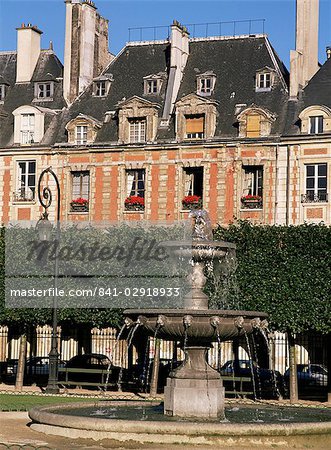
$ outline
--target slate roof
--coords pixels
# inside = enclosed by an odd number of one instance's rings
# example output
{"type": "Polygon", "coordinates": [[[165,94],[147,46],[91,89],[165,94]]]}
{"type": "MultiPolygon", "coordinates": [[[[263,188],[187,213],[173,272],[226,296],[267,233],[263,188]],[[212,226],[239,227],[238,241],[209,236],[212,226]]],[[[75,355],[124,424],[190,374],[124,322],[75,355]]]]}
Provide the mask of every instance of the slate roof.
{"type": "MultiPolygon", "coordinates": [[[[272,128],[272,134],[279,135],[283,131],[288,96],[286,88],[288,73],[265,37],[249,37],[218,40],[209,39],[190,42],[190,52],[178,94],[177,100],[188,94],[196,92],[196,76],[207,71],[212,71],[217,75],[214,94],[210,98],[219,101],[218,111],[219,115],[217,123],[216,137],[238,137],[238,130],[236,126],[235,105],[240,104],[254,105],[268,109],[271,113],[276,113],[277,119],[272,128]],[[278,71],[285,80],[285,86],[280,82],[269,92],[255,92],[255,77],[256,71],[266,66],[278,71]]],[[[162,116],[165,97],[165,91],[169,69],[170,43],[153,43],[149,45],[127,45],[104,72],[104,74],[111,73],[114,79],[107,98],[92,97],[92,85],[76,100],[62,118],[62,123],[57,138],[57,142],[66,142],[65,124],[80,113],[87,114],[103,122],[105,111],[116,111],[121,100],[136,96],[147,99],[160,105],[158,117],[162,116]],[[156,74],[163,71],[167,75],[159,96],[143,95],[143,78],[151,74],[156,74]]],[[[103,124],[97,135],[95,142],[118,142],[118,126],[116,117],[107,123],[103,124]]],[[[158,130],[158,141],[175,139],[173,117],[167,130],[158,130]]]]}
{"type": "MultiPolygon", "coordinates": [[[[196,92],[196,76],[211,70],[216,76],[215,92],[209,98],[218,101],[218,117],[215,138],[236,138],[238,134],[235,112],[236,104],[254,105],[265,108],[276,115],[277,119],[273,125],[271,134],[277,136],[282,133],[286,116],[288,94],[286,87],[288,73],[266,37],[251,37],[216,39],[209,38],[190,41],[190,51],[177,99],[196,92]],[[271,92],[255,92],[255,79],[256,71],[266,66],[271,67],[285,80],[285,86],[280,80],[271,92]]],[[[67,143],[66,124],[80,114],[86,114],[103,123],[94,142],[116,143],[118,139],[118,125],[116,116],[108,122],[104,123],[105,111],[116,111],[120,102],[135,96],[141,97],[159,105],[158,114],[162,116],[170,67],[170,42],[156,42],[147,44],[128,44],[110,64],[101,75],[112,76],[113,80],[107,97],[97,97],[92,95],[93,89],[92,83],[71,105],[56,116],[47,117],[44,124],[50,124],[41,144],[67,143]],[[143,95],[143,77],[159,73],[165,74],[160,95],[143,95]]],[[[4,104],[0,106],[0,146],[12,145],[13,135],[13,119],[12,111],[19,106],[26,104],[60,110],[66,105],[62,95],[62,82],[55,79],[62,77],[63,67],[52,50],[42,50],[31,81],[28,85],[15,85],[16,53],[0,53],[0,74],[10,85],[4,104]],[[34,81],[55,80],[54,102],[33,102],[34,94],[34,81]],[[3,118],[2,111],[8,116],[3,118]]],[[[159,129],[157,138],[160,142],[175,139],[174,116],[170,120],[169,129],[159,129]]]]}
{"type": "MultiPolygon", "coordinates": [[[[16,52],[0,52],[0,74],[9,85],[4,102],[0,107],[0,145],[3,146],[13,145],[14,121],[13,111],[20,106],[29,105],[55,110],[61,110],[66,105],[62,93],[62,80],[56,80],[63,77],[63,66],[55,54],[52,50],[42,50],[39,57],[31,82],[26,84],[15,84],[17,56],[16,52]],[[54,80],[54,86],[53,101],[37,102],[33,102],[34,96],[34,82],[41,81],[47,81],[54,80]]],[[[46,112],[45,121],[45,137],[41,144],[49,144],[53,143],[54,139],[46,129],[53,121],[56,121],[60,118],[46,112]]]]}
{"type": "MultiPolygon", "coordinates": [[[[272,128],[272,134],[281,134],[286,110],[287,93],[280,82],[269,92],[255,92],[255,79],[256,71],[266,66],[276,69],[267,47],[268,41],[263,37],[257,38],[251,37],[250,38],[218,40],[211,41],[207,40],[190,43],[190,53],[179,92],[178,99],[196,90],[196,76],[211,69],[216,75],[216,81],[214,93],[210,98],[219,101],[218,111],[219,115],[217,122],[216,136],[237,137],[238,131],[234,125],[236,121],[235,110],[235,104],[254,105],[265,108],[278,116],[272,128]]],[[[282,64],[279,68],[283,76],[287,77],[287,71],[282,64]]]]}
{"type": "Polygon", "coordinates": [[[331,59],[328,59],[315,74],[303,90],[298,100],[299,101],[290,101],[289,103],[287,121],[287,126],[285,130],[285,134],[300,134],[300,124],[298,120],[299,114],[306,108],[313,105],[323,105],[331,108],[331,59]]]}

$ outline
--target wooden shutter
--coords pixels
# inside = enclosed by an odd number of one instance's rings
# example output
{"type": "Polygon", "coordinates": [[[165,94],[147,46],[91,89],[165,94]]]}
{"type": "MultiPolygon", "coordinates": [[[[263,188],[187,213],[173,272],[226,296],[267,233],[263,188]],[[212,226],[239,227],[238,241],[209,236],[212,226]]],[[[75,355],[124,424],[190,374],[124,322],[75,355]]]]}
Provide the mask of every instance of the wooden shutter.
{"type": "Polygon", "coordinates": [[[199,116],[201,117],[187,117],[186,120],[186,133],[203,133],[204,131],[204,116],[199,116]]]}
{"type": "Polygon", "coordinates": [[[248,115],[247,118],[247,137],[259,137],[260,135],[260,122],[261,118],[260,115],[248,115]]]}

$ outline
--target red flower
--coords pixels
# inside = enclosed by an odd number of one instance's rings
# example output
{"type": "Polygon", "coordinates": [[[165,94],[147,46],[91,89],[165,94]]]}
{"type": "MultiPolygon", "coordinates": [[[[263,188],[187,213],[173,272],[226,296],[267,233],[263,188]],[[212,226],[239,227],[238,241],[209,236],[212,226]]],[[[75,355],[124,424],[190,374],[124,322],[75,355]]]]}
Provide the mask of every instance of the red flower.
{"type": "Polygon", "coordinates": [[[90,202],[86,199],[82,198],[78,198],[76,199],[71,201],[71,205],[84,205],[84,206],[88,204],[90,202]]]}
{"type": "Polygon", "coordinates": [[[201,203],[201,197],[196,195],[192,195],[190,196],[185,196],[182,201],[183,205],[198,204],[200,201],[201,203]]]}
{"type": "Polygon", "coordinates": [[[249,194],[245,195],[241,197],[241,201],[252,200],[259,200],[259,202],[262,198],[261,196],[257,195],[256,195],[249,194]]]}
{"type": "Polygon", "coordinates": [[[144,199],[143,197],[135,196],[130,196],[125,199],[125,205],[133,205],[144,206],[144,199]]]}

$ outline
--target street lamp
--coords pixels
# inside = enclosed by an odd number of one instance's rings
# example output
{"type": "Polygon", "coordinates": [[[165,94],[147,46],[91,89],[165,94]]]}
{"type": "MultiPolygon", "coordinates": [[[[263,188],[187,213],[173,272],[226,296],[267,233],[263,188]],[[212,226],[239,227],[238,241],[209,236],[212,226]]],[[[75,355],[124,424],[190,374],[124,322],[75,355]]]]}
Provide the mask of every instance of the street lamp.
{"type": "MultiPolygon", "coordinates": [[[[59,243],[60,229],[60,188],[58,179],[51,167],[49,167],[41,172],[38,182],[38,197],[40,203],[44,209],[36,227],[38,232],[39,238],[42,241],[50,240],[53,227],[51,223],[48,219],[48,209],[52,203],[52,193],[48,185],[41,190],[42,179],[47,174],[51,174],[55,181],[57,192],[57,205],[56,228],[56,242],[59,243]]],[[[59,393],[58,380],[58,361],[59,357],[58,348],[57,323],[57,297],[56,297],[58,277],[59,272],[57,255],[55,253],[54,282],[54,290],[52,310],[52,325],[51,348],[49,355],[49,374],[48,383],[46,389],[46,393],[59,393]]]]}

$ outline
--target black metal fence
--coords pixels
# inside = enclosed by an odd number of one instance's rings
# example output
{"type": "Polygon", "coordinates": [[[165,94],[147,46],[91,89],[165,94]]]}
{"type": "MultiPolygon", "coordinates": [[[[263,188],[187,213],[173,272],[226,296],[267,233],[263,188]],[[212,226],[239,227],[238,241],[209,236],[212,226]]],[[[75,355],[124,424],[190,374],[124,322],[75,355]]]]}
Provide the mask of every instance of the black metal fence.
{"type": "MultiPolygon", "coordinates": [[[[80,354],[92,353],[103,354],[108,358],[114,366],[121,368],[127,372],[136,371],[138,366],[146,365],[141,369],[145,374],[150,372],[154,356],[155,342],[154,338],[149,338],[147,347],[142,350],[133,345],[129,348],[126,340],[117,340],[118,330],[111,328],[100,329],[96,328],[90,329],[83,327],[58,329],[59,343],[58,349],[62,366],[73,357],[80,354]]],[[[214,343],[208,354],[208,361],[211,366],[224,372],[232,360],[247,361],[253,360],[257,370],[264,369],[273,370],[282,377],[284,384],[284,393],[289,395],[289,343],[286,333],[273,332],[268,335],[268,343],[262,338],[249,339],[249,343],[244,339],[234,342],[214,343]]],[[[318,398],[326,395],[328,379],[327,366],[328,336],[315,333],[308,333],[295,336],[296,352],[296,359],[298,375],[299,396],[307,395],[318,398]]],[[[47,359],[51,346],[51,329],[48,325],[31,329],[27,336],[27,352],[26,366],[30,373],[47,375],[47,369],[42,369],[47,363],[47,359]],[[37,357],[41,357],[39,369],[33,368],[37,357]]],[[[21,330],[13,328],[0,327],[0,362],[2,366],[2,381],[6,381],[11,373],[14,377],[19,354],[21,330]]],[[[166,366],[169,370],[180,361],[184,359],[184,354],[178,343],[174,342],[161,341],[160,348],[160,359],[162,367],[166,366]]]]}

